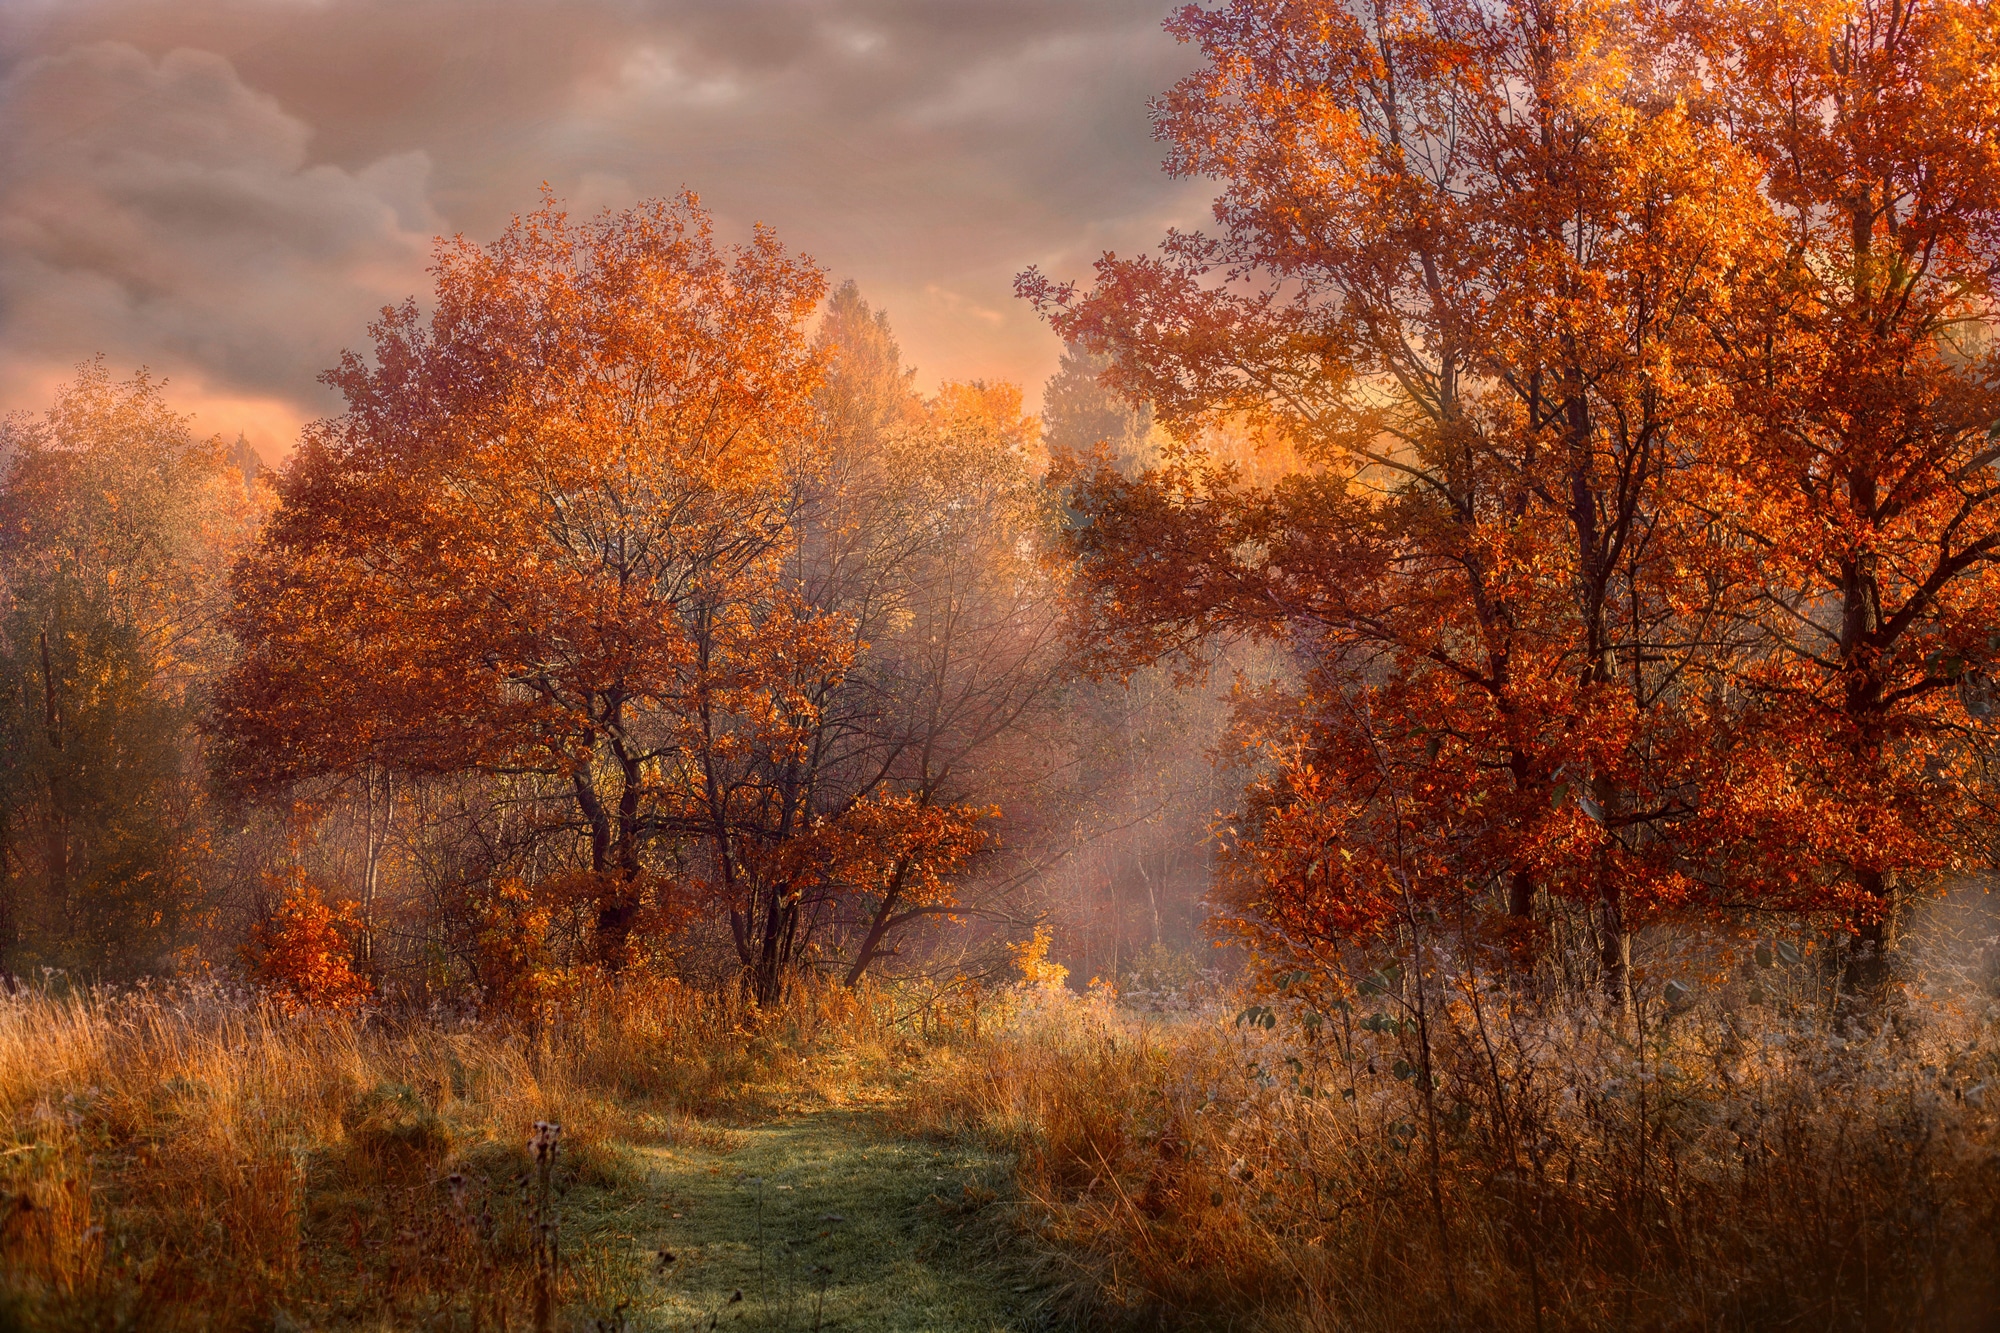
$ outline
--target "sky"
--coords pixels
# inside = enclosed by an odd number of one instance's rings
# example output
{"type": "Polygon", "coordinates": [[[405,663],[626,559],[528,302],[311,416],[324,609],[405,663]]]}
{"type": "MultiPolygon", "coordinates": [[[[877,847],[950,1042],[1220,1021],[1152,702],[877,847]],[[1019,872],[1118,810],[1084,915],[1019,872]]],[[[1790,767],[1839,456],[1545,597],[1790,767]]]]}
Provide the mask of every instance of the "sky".
{"type": "Polygon", "coordinates": [[[1171,0],[102,0],[0,0],[0,412],[41,409],[78,362],[101,352],[117,374],[148,366],[203,432],[242,433],[269,460],[288,450],[302,422],[339,409],[316,378],[346,348],[365,348],[367,322],[382,306],[429,290],[425,267],[434,236],[490,240],[547,185],[580,212],[693,189],[730,237],[761,221],[888,312],[921,385],[977,377],[1018,381],[1035,403],[1061,346],[1010,287],[1024,266],[1081,278],[1101,251],[1133,252],[1207,216],[1207,189],[1162,174],[1146,105],[1196,62],[1161,29],[1171,0]]]}

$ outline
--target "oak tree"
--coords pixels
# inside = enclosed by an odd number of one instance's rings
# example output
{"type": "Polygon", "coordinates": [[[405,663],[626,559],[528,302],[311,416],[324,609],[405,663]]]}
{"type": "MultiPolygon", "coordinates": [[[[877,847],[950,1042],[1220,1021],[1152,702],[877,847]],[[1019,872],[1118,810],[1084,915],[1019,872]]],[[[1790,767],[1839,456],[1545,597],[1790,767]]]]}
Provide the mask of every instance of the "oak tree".
{"type": "Polygon", "coordinates": [[[1055,597],[1037,565],[1048,511],[1036,483],[1033,424],[1011,386],[947,385],[929,402],[914,394],[887,324],[849,285],[830,300],[818,335],[828,374],[819,396],[825,448],[815,468],[797,473],[783,588],[821,623],[844,626],[844,655],[789,679],[770,707],[798,720],[781,746],[742,737],[743,710],[706,719],[697,763],[681,771],[675,799],[701,840],[688,848],[690,864],[725,904],[739,957],[765,994],[808,958],[855,983],[923,922],[983,911],[960,892],[968,876],[992,878],[1000,816],[1020,835],[1036,799],[1028,735],[1047,718],[1064,671],[1055,597]]]}
{"type": "Polygon", "coordinates": [[[736,248],[721,247],[695,198],[685,196],[576,222],[550,199],[486,248],[459,239],[438,246],[434,310],[388,309],[373,327],[373,361],[351,353],[325,379],[346,397],[347,412],[309,428],[279,483],[279,508],[237,578],[232,628],[245,646],[216,710],[228,777],[243,791],[372,768],[419,775],[473,772],[529,776],[565,800],[593,876],[599,958],[620,965],[650,889],[668,890],[647,864],[648,845],[683,830],[661,796],[703,743],[702,719],[739,709],[755,735],[794,735],[807,702],[767,688],[842,659],[842,638],[775,582],[788,528],[786,469],[817,448],[811,397],[820,369],[804,327],[825,287],[819,271],[762,229],[736,248]]]}
{"type": "Polygon", "coordinates": [[[1681,51],[1664,9],[1557,1],[1502,9],[1448,0],[1357,5],[1240,3],[1182,11],[1169,26],[1207,61],[1157,106],[1171,171],[1220,181],[1214,233],[1170,233],[1158,256],[1104,259],[1088,292],[1029,273],[1020,283],[1066,337],[1114,357],[1106,379],[1156,410],[1190,445],[1158,471],[1129,483],[1101,465],[1072,471],[1073,542],[1097,588],[1094,619],[1133,661],[1187,648],[1220,631],[1282,635],[1304,651],[1305,687],[1249,735],[1277,765],[1253,802],[1246,911],[1285,940],[1334,942],[1385,929],[1412,900],[1462,909],[1495,895],[1519,924],[1547,897],[1592,903],[1605,988],[1623,1000],[1632,920],[1675,908],[1695,889],[1677,849],[1709,797],[1695,782],[1716,619],[1734,598],[1726,531],[1685,499],[1705,474],[1700,431],[1718,404],[1705,333],[1737,270],[1769,245],[1754,166],[1739,145],[1672,94],[1681,51]],[[1268,487],[1252,485],[1193,446],[1203,424],[1233,413],[1264,423],[1295,445],[1310,465],[1268,487]]]}
{"type": "Polygon", "coordinates": [[[1784,909],[1834,909],[1849,919],[1855,943],[1847,979],[1865,991],[1879,988],[1896,904],[1940,873],[1984,864],[1994,813],[1982,767],[1992,736],[1991,687],[2000,618],[2000,362],[1990,336],[2000,249],[2000,8],[1965,0],[1823,0],[1801,5],[1730,1],[1693,10],[1715,117],[1754,160],[1782,242],[1767,264],[1739,275],[1737,297],[1713,326],[1734,429],[1714,432],[1710,445],[1725,466],[1711,495],[1759,566],[1754,643],[1734,679],[1751,704],[1728,780],[1743,795],[1720,813],[1716,852],[1746,900],[1784,909]]]}

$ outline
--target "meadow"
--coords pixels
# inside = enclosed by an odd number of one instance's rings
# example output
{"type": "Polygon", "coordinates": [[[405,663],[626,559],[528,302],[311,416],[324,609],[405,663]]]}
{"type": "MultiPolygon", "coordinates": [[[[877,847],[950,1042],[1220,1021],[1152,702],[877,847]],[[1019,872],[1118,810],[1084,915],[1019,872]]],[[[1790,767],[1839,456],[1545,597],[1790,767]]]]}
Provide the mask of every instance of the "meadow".
{"type": "MultiPolygon", "coordinates": [[[[777,1327],[797,1284],[764,1261],[761,1204],[741,1227],[725,1216],[712,1237],[675,1225],[721,1195],[725,1211],[746,1199],[742,1162],[758,1160],[756,1128],[813,1109],[867,1104],[921,1049],[887,1030],[879,1008],[836,989],[761,1008],[664,984],[588,994],[531,1026],[288,1012],[253,995],[212,988],[56,991],[25,989],[0,1006],[5,1124],[4,1321],[26,1329],[438,1328],[442,1329],[694,1327],[711,1305],[777,1327]],[[682,1281],[685,1248],[751,1251],[746,1269],[682,1281]]],[[[839,1206],[865,1227],[868,1199],[902,1162],[894,1146],[852,1180],[839,1206]]],[[[796,1167],[805,1138],[796,1129],[777,1154],[796,1167]]]]}
{"type": "Polygon", "coordinates": [[[923,1084],[910,1114],[933,1133],[967,1132],[1016,1151],[1018,1184],[1045,1244],[1061,1255],[1079,1309],[1122,1313],[1139,1326],[1380,1331],[1447,1329],[1533,1330],[1992,1329],[2000,1315],[2000,1031],[1995,1031],[1996,958],[1989,924],[1976,967],[1933,971],[1876,1027],[1843,1021],[1808,955],[1761,966],[1751,950],[1700,996],[1650,1000],[1621,1024],[1588,999],[1543,1000],[1473,981],[1432,998],[1419,1028],[1405,987],[1381,987],[1322,1018],[1303,998],[1218,996],[1178,1013],[1063,998],[1028,1010],[950,1079],[923,1084]]]}
{"type": "Polygon", "coordinates": [[[1322,1015],[1307,977],[1251,990],[1164,953],[1086,993],[1071,989],[1029,948],[1018,981],[923,1005],[889,989],[799,985],[774,1004],[636,977],[579,993],[529,1023],[428,1016],[290,1014],[253,995],[218,988],[26,989],[0,1003],[4,1319],[17,1329],[1199,1328],[1353,1330],[1988,1330],[2000,1305],[2000,964],[1989,900],[1972,894],[1937,910],[1904,954],[1910,979],[1872,1027],[1829,1005],[1810,941],[1705,954],[1720,971],[1696,993],[1648,991],[1622,1023],[1597,1003],[1437,970],[1418,1027],[1414,978],[1379,975],[1322,1015]],[[544,1171],[531,1144],[538,1123],[561,1125],[544,1171]]]}

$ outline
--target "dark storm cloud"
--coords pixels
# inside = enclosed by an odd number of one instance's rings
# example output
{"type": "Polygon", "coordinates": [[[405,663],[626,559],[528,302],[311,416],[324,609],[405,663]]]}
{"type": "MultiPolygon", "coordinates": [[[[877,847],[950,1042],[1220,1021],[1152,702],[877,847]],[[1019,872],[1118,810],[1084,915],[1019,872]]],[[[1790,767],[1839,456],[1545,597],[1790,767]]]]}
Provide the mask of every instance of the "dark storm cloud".
{"type": "Polygon", "coordinates": [[[596,208],[693,187],[730,229],[761,219],[891,310],[909,356],[931,377],[987,374],[1038,382],[1054,360],[1054,341],[1009,294],[1010,275],[1028,263],[1079,273],[1099,249],[1148,245],[1166,223],[1200,212],[1200,191],[1161,176],[1144,106],[1190,63],[1160,28],[1160,0],[931,0],[777,0],[698,4],[206,0],[40,4],[13,0],[0,24],[0,392],[7,407],[27,406],[55,368],[97,351],[169,371],[199,397],[290,402],[301,416],[327,407],[312,378],[384,302],[421,289],[427,237],[441,230],[488,238],[546,182],[577,205],[596,208]]]}

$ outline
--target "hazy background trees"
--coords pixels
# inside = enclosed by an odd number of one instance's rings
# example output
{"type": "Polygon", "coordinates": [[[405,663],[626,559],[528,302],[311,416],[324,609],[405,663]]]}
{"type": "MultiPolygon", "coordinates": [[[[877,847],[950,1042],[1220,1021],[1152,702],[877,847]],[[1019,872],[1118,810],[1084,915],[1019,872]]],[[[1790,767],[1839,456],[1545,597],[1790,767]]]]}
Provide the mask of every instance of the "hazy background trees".
{"type": "Polygon", "coordinates": [[[146,375],[116,382],[101,361],[85,365],[42,419],[12,419],[0,432],[0,764],[0,969],[11,974],[47,965],[118,978],[171,969],[191,959],[216,923],[223,880],[213,849],[228,833],[208,788],[197,724],[231,648],[222,626],[227,565],[253,531],[266,503],[254,458],[244,445],[197,439],[146,375]]]}

